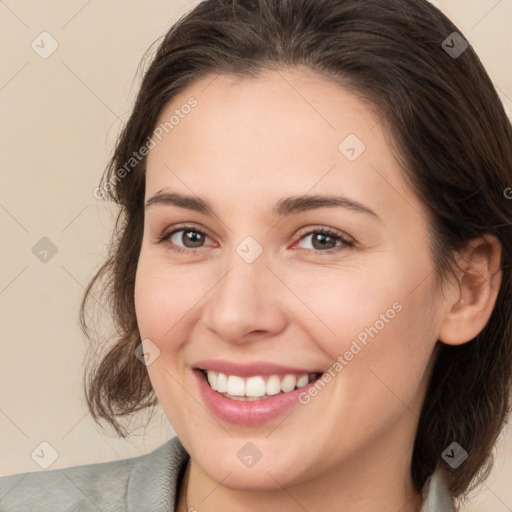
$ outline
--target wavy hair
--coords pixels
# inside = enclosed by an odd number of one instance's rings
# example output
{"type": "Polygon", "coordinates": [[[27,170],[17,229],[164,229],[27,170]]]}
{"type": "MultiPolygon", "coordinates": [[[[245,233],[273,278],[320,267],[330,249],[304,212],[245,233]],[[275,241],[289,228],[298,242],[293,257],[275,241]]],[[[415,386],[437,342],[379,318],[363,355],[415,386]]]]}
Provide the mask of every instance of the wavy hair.
{"type": "Polygon", "coordinates": [[[140,341],[134,305],[134,283],[143,232],[146,157],[137,162],[126,176],[119,180],[121,169],[141,147],[154,130],[161,110],[180,92],[205,75],[220,73],[253,78],[268,70],[302,65],[356,94],[379,112],[389,139],[403,165],[404,178],[430,212],[429,244],[438,282],[441,286],[454,270],[454,253],[464,248],[469,240],[487,233],[495,235],[502,243],[502,282],[492,315],[482,331],[471,341],[456,347],[437,343],[434,365],[416,434],[411,469],[414,484],[419,491],[439,464],[443,464],[452,498],[468,492],[487,477],[492,465],[493,448],[510,411],[512,378],[512,203],[505,191],[512,186],[512,130],[501,101],[478,56],[470,46],[460,55],[449,54],[442,42],[455,32],[461,33],[450,20],[426,0],[204,0],[176,22],[161,41],[144,75],[132,112],[117,141],[113,155],[99,185],[119,208],[108,256],[87,287],[80,310],[81,329],[92,339],[86,312],[93,306],[96,287],[107,299],[117,329],[114,343],[105,348],[85,370],[84,386],[89,410],[96,421],[105,420],[123,438],[128,433],[120,422],[139,410],[153,407],[157,402],[146,368],[133,354],[140,341]],[[468,460],[454,471],[440,460],[442,452],[455,440],[470,454],[468,460]]]}

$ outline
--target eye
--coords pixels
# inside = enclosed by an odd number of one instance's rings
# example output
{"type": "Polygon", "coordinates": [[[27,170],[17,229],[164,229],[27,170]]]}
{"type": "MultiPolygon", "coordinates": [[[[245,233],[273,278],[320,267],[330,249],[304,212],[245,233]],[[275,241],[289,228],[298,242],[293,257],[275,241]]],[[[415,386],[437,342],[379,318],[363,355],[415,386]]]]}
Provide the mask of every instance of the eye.
{"type": "Polygon", "coordinates": [[[202,247],[205,240],[210,238],[205,233],[192,226],[183,226],[179,229],[175,229],[170,232],[165,232],[159,236],[156,242],[158,244],[169,240],[169,248],[177,252],[187,252],[202,247]],[[183,243],[183,247],[179,245],[183,243]]]}
{"type": "Polygon", "coordinates": [[[340,232],[327,228],[319,228],[313,229],[309,228],[309,231],[303,231],[299,232],[300,242],[309,239],[313,247],[312,249],[306,249],[306,251],[312,251],[315,253],[326,253],[328,254],[336,252],[343,249],[343,247],[354,247],[354,242],[341,234],[340,232]]]}
{"type": "MultiPolygon", "coordinates": [[[[306,248],[306,252],[312,252],[316,254],[330,254],[346,248],[354,247],[354,242],[334,229],[324,228],[308,228],[301,230],[298,234],[301,242],[310,238],[313,248],[311,249],[306,248]]],[[[169,248],[174,251],[180,253],[184,253],[198,249],[203,248],[206,239],[211,240],[205,233],[192,226],[181,226],[181,228],[160,234],[155,243],[159,244],[168,241],[169,248]]]]}

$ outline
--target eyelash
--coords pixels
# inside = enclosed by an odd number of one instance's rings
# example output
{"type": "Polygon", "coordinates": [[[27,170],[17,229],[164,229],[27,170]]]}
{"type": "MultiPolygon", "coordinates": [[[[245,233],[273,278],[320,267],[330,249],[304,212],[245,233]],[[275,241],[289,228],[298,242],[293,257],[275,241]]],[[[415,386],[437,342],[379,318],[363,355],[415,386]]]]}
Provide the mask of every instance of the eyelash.
{"type": "MultiPolygon", "coordinates": [[[[333,249],[322,250],[304,249],[308,254],[331,254],[339,252],[343,247],[348,248],[353,248],[355,245],[354,241],[344,237],[338,232],[332,229],[323,227],[324,228],[319,228],[299,231],[298,234],[300,237],[299,242],[311,234],[320,234],[327,235],[342,243],[343,245],[333,249]]],[[[164,232],[160,235],[158,237],[155,243],[160,244],[171,238],[175,234],[181,231],[198,233],[208,238],[207,234],[193,226],[188,225],[184,225],[170,232],[164,232]]],[[[188,253],[193,252],[197,249],[182,248],[173,244],[169,244],[170,249],[178,253],[188,253]]]]}

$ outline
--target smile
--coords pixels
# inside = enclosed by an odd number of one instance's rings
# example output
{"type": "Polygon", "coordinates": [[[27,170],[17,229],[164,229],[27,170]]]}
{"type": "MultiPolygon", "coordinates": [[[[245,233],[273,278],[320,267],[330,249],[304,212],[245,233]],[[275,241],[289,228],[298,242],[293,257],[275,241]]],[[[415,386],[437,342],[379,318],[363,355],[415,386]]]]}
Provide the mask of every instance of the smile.
{"type": "Polygon", "coordinates": [[[306,386],[321,376],[321,373],[316,372],[312,373],[276,375],[256,375],[248,377],[243,377],[236,375],[229,375],[224,373],[211,370],[202,370],[210,387],[223,396],[232,400],[247,401],[265,400],[278,394],[287,393],[306,386]]]}

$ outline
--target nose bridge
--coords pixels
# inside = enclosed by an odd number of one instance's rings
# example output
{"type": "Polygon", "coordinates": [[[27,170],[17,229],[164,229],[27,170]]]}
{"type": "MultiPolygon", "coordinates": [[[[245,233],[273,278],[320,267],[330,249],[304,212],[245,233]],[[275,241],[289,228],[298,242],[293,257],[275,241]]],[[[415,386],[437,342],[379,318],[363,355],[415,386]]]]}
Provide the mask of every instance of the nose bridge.
{"type": "Polygon", "coordinates": [[[227,317],[237,315],[239,309],[244,308],[244,317],[249,318],[254,310],[258,309],[260,301],[264,300],[266,293],[265,286],[263,286],[268,279],[263,275],[269,272],[266,266],[266,258],[263,253],[253,260],[254,254],[248,259],[244,258],[251,253],[251,248],[245,252],[242,252],[247,249],[243,243],[234,250],[228,260],[228,270],[223,279],[218,283],[215,295],[215,304],[223,308],[222,314],[227,317]]]}
{"type": "MultiPolygon", "coordinates": [[[[271,272],[267,269],[268,259],[268,251],[264,251],[263,241],[258,242],[255,237],[249,235],[242,238],[240,242],[232,247],[226,257],[226,264],[228,272],[219,284],[219,288],[217,296],[218,300],[228,299],[241,301],[239,303],[258,301],[257,294],[265,294],[264,287],[258,286],[258,283],[264,284],[269,276],[265,275],[271,272]]],[[[233,239],[237,239],[235,232],[233,239]]]]}
{"type": "Polygon", "coordinates": [[[281,308],[276,307],[276,279],[267,267],[268,262],[262,246],[251,237],[246,238],[233,251],[227,260],[226,269],[212,291],[204,317],[206,325],[224,339],[233,341],[240,340],[252,331],[274,331],[282,328],[285,317],[281,308]]]}

